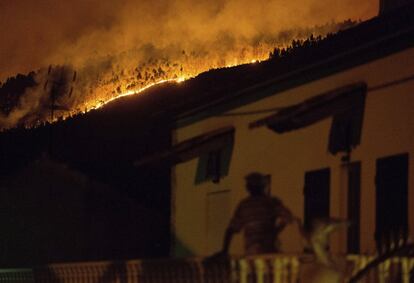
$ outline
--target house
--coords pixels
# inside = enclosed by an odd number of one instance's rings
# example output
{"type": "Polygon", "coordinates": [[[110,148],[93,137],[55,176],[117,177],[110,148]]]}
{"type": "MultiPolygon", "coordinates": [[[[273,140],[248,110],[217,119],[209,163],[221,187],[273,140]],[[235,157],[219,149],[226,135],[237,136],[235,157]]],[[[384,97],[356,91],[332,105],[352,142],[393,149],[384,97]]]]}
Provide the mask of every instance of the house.
{"type": "MultiPolygon", "coordinates": [[[[320,41],[307,43],[286,57],[276,58],[257,67],[257,71],[243,73],[231,83],[244,86],[235,90],[230,88],[221,95],[215,95],[214,90],[194,100],[192,109],[178,115],[172,134],[173,145],[171,149],[138,161],[137,166],[161,160],[171,162],[172,210],[171,226],[173,238],[172,254],[176,256],[205,256],[220,250],[225,229],[238,202],[247,195],[244,186],[244,176],[253,171],[268,174],[268,193],[277,197],[308,225],[316,217],[337,217],[350,219],[353,224],[347,231],[343,230],[331,239],[330,245],[332,252],[361,253],[373,254],[391,241],[413,237],[414,225],[414,157],[414,57],[414,5],[409,3],[400,8],[394,8],[353,28],[338,33],[320,41]]],[[[303,252],[297,227],[290,226],[281,234],[282,250],[289,253],[303,252]]],[[[242,236],[237,237],[231,247],[231,254],[242,254],[242,236]]],[[[388,2],[381,1],[382,10],[388,2]]]]}

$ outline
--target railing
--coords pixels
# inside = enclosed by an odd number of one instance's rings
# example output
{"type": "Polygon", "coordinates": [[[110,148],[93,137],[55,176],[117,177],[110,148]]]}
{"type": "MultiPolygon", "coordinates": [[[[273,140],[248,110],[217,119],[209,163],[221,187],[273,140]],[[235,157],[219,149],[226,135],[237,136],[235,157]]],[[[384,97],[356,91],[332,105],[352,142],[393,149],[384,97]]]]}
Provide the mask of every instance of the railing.
{"type": "MultiPolygon", "coordinates": [[[[6,269],[0,270],[0,283],[165,283],[285,283],[308,282],[305,278],[301,278],[303,269],[307,265],[312,264],[313,256],[293,255],[270,255],[265,256],[234,258],[229,261],[206,261],[202,259],[162,260],[137,260],[121,262],[97,262],[56,264],[30,269],[6,269]]],[[[380,283],[397,282],[410,283],[414,281],[414,258],[402,257],[395,257],[386,260],[368,272],[359,282],[369,283],[373,282],[380,283]]],[[[355,274],[373,260],[373,256],[348,255],[345,263],[352,265],[351,273],[355,274]]]]}
{"type": "Polygon", "coordinates": [[[0,282],[17,283],[34,283],[34,281],[32,269],[0,269],[0,282]]]}
{"type": "MultiPolygon", "coordinates": [[[[380,283],[395,282],[410,283],[414,282],[414,257],[393,257],[383,261],[376,266],[367,270],[369,271],[359,280],[354,282],[376,282],[380,283]]],[[[349,260],[353,262],[354,266],[352,274],[354,276],[361,270],[367,266],[374,261],[375,257],[371,256],[364,256],[354,255],[352,256],[348,256],[349,260]]]]}

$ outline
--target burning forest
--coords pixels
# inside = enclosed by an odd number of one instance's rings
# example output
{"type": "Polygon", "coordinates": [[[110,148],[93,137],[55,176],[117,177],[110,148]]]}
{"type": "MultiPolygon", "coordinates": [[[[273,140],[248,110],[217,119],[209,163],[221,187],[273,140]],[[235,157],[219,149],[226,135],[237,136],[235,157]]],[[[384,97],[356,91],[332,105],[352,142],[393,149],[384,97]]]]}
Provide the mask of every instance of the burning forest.
{"type": "MultiPolygon", "coordinates": [[[[277,19],[272,16],[283,12],[284,8],[272,13],[266,9],[275,8],[276,3],[258,3],[258,7],[244,6],[239,3],[227,2],[195,5],[193,14],[189,4],[169,4],[164,2],[135,4],[127,2],[119,6],[119,12],[109,16],[108,23],[99,23],[105,27],[97,30],[90,29],[80,32],[72,30],[74,23],[56,20],[59,27],[66,28],[70,27],[73,34],[63,40],[67,44],[61,45],[51,41],[52,36],[45,33],[46,23],[42,22],[31,25],[28,30],[41,38],[44,36],[51,45],[44,49],[38,41],[34,42],[32,53],[23,46],[14,49],[7,43],[2,48],[1,59],[0,86],[0,128],[5,129],[17,126],[33,127],[45,123],[65,118],[99,108],[111,101],[120,97],[139,93],[151,86],[165,82],[181,82],[204,72],[214,69],[224,68],[266,60],[273,51],[285,48],[311,37],[322,37],[353,26],[356,22],[352,20],[342,20],[347,16],[358,19],[369,17],[375,8],[366,4],[357,15],[339,7],[332,7],[334,13],[330,18],[310,19],[308,10],[296,8],[298,12],[303,18],[286,19],[286,14],[277,19]],[[228,19],[244,13],[253,13],[254,17],[247,19],[243,18],[235,25],[228,19]],[[131,17],[132,10],[153,24],[131,17]],[[152,12],[145,14],[142,10],[154,9],[154,5],[161,9],[161,13],[152,12]],[[25,76],[21,75],[13,78],[13,72],[23,72],[32,71],[25,76]],[[23,85],[17,89],[12,85],[23,79],[23,85]],[[18,59],[13,62],[4,59],[14,56],[18,59]],[[210,22],[202,21],[208,16],[213,16],[210,22]],[[184,9],[186,13],[173,15],[184,9]]],[[[109,7],[93,8],[90,13],[100,16],[108,12],[109,7]]],[[[9,33],[6,38],[12,41],[20,38],[9,33]]],[[[18,9],[19,4],[4,7],[10,9],[18,9]]],[[[46,13],[41,6],[35,8],[41,14],[46,13]]],[[[322,9],[314,2],[311,7],[322,9]]],[[[32,40],[32,36],[29,32],[27,40],[32,40]]],[[[89,19],[81,19],[91,25],[89,19]]],[[[3,21],[14,21],[6,17],[3,21]]],[[[16,28],[21,29],[22,22],[16,28]]],[[[76,8],[74,14],[80,13],[76,8]]]]}
{"type": "Polygon", "coordinates": [[[178,83],[196,76],[201,73],[214,69],[227,68],[245,64],[254,64],[268,59],[274,50],[285,50],[292,48],[292,44],[299,44],[309,38],[322,38],[329,34],[354,26],[356,22],[349,20],[338,24],[332,23],[311,28],[285,31],[275,35],[273,39],[262,42],[250,43],[245,46],[236,46],[232,49],[219,51],[197,51],[157,50],[149,45],[116,55],[98,59],[89,65],[77,70],[71,65],[64,65],[50,66],[28,74],[26,79],[31,81],[19,97],[9,97],[13,95],[5,89],[3,100],[3,113],[0,126],[4,128],[20,125],[31,127],[39,125],[45,122],[65,118],[99,108],[117,98],[140,93],[152,86],[166,82],[174,82],[178,83]],[[143,54],[152,54],[149,58],[145,58],[143,54]]]}

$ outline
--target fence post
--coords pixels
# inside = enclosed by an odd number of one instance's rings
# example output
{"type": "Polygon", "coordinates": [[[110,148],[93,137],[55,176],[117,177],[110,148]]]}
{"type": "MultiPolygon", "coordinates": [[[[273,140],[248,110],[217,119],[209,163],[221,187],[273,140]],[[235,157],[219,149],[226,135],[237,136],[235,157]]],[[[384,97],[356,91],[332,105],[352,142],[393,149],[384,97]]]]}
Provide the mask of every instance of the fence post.
{"type": "Polygon", "coordinates": [[[274,278],[274,283],[282,283],[282,278],[281,274],[283,266],[280,258],[276,257],[274,260],[273,270],[274,278]]]}
{"type": "Polygon", "coordinates": [[[248,279],[250,272],[250,268],[249,264],[246,259],[241,259],[239,260],[240,272],[240,283],[248,283],[248,279]]]}
{"type": "Polygon", "coordinates": [[[390,274],[391,260],[389,259],[379,265],[379,283],[383,283],[387,282],[387,280],[390,276],[390,274]]]}
{"type": "Polygon", "coordinates": [[[296,256],[292,256],[290,259],[291,262],[290,263],[291,268],[290,271],[291,276],[290,277],[290,283],[297,283],[299,278],[299,270],[300,266],[298,257],[296,256]]]}
{"type": "Polygon", "coordinates": [[[239,283],[240,281],[240,268],[239,261],[235,259],[231,259],[231,271],[230,282],[233,283],[239,283]]]}
{"type": "Polygon", "coordinates": [[[265,261],[261,258],[257,258],[255,259],[254,260],[254,265],[256,277],[256,283],[265,283],[264,279],[265,277],[265,272],[266,268],[265,265],[265,261]]]}

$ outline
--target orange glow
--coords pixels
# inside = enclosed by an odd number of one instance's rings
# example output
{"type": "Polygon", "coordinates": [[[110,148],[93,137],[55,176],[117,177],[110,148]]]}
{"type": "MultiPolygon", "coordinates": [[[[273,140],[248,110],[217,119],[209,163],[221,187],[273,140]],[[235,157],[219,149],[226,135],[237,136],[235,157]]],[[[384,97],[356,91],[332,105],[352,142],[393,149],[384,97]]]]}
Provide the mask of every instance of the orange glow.
{"type": "MultiPolygon", "coordinates": [[[[45,107],[36,109],[35,105],[43,105],[35,101],[25,100],[31,104],[22,106],[29,111],[33,111],[32,115],[28,115],[24,112],[16,112],[15,116],[9,115],[14,118],[8,120],[6,124],[13,125],[17,121],[22,125],[30,127],[40,125],[46,121],[53,122],[101,108],[109,103],[120,98],[135,95],[141,95],[148,89],[154,86],[169,82],[179,83],[195,77],[204,72],[216,69],[228,68],[248,64],[257,64],[268,59],[276,47],[280,49],[290,47],[292,40],[304,40],[311,35],[324,37],[329,32],[338,30],[340,25],[332,24],[320,28],[310,29],[302,33],[293,33],[288,35],[282,40],[278,38],[272,41],[259,42],[207,51],[202,48],[198,50],[194,49],[186,50],[168,49],[136,49],[101,58],[94,58],[90,63],[76,69],[76,80],[69,76],[67,92],[63,91],[61,95],[56,99],[55,104],[61,106],[65,110],[58,110],[54,112],[53,121],[51,121],[50,108],[45,107]]],[[[51,77],[47,69],[42,69],[37,78],[40,85],[44,86],[51,77]]],[[[40,97],[50,95],[42,88],[38,88],[39,94],[33,97],[40,97]]]]}
{"type": "Polygon", "coordinates": [[[179,77],[181,78],[173,79],[167,79],[158,81],[154,83],[149,84],[142,88],[134,90],[130,90],[119,95],[111,98],[105,101],[100,101],[94,106],[90,108],[96,109],[100,108],[105,105],[117,99],[124,97],[133,95],[137,95],[150,88],[156,85],[159,85],[168,82],[173,82],[180,83],[187,79],[184,77],[179,77]]]}
{"type": "MultiPolygon", "coordinates": [[[[265,48],[260,48],[263,50],[252,49],[248,53],[245,49],[242,55],[238,55],[233,58],[215,61],[209,60],[196,60],[193,58],[186,58],[182,64],[180,64],[181,68],[176,68],[164,73],[163,77],[156,80],[143,80],[143,84],[142,87],[138,87],[130,88],[128,83],[132,83],[127,79],[121,81],[119,85],[111,83],[101,85],[94,89],[91,95],[85,96],[86,100],[80,105],[68,113],[61,113],[64,115],[63,119],[79,113],[85,113],[91,110],[100,108],[113,101],[123,97],[134,95],[138,95],[142,93],[146,90],[154,86],[169,82],[173,82],[180,83],[195,77],[201,73],[209,70],[221,68],[228,68],[244,64],[254,64],[264,60],[268,59],[269,53],[272,49],[270,45],[265,48]],[[117,87],[123,91],[117,93],[113,90],[117,87]],[[184,65],[186,70],[187,71],[182,70],[184,65]]],[[[156,69],[161,67],[156,65],[149,68],[155,70],[156,69]]]]}

